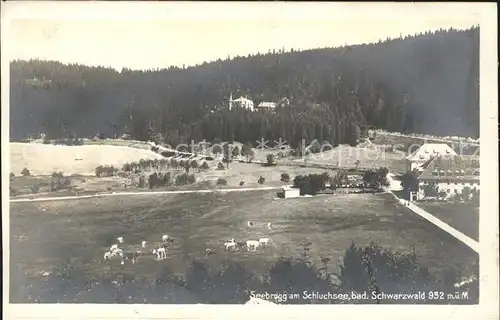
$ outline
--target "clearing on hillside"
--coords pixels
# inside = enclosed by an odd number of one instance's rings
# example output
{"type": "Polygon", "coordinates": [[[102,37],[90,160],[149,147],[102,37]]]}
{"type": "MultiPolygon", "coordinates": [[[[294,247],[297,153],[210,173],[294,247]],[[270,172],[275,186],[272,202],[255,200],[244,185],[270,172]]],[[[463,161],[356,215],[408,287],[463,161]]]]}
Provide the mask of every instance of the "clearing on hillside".
{"type": "Polygon", "coordinates": [[[25,167],[29,169],[31,175],[49,175],[55,172],[61,171],[66,175],[74,174],[87,175],[94,175],[96,166],[104,165],[119,167],[128,162],[137,161],[141,159],[160,159],[163,157],[151,151],[134,148],[104,145],[94,145],[72,146],[55,145],[31,143],[10,143],[11,152],[10,169],[17,177],[25,167]]]}

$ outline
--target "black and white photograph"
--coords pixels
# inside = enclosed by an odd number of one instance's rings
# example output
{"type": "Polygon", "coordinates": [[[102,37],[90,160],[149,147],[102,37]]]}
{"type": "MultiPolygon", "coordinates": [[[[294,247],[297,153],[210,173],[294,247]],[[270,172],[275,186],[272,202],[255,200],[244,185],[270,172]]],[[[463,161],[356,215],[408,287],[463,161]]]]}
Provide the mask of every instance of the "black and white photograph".
{"type": "Polygon", "coordinates": [[[20,1],[17,7],[2,2],[2,172],[3,192],[4,268],[8,264],[8,304],[53,304],[180,305],[428,305],[479,306],[489,294],[498,307],[498,274],[498,130],[496,76],[483,81],[483,67],[497,72],[496,55],[483,63],[483,53],[496,54],[496,33],[485,38],[485,29],[496,31],[496,19],[483,27],[480,17],[462,8],[495,9],[495,4],[441,4],[443,12],[415,4],[392,4],[394,10],[383,9],[388,3],[235,3],[184,2],[71,3],[20,1]],[[378,6],[385,14],[375,17],[378,6]],[[373,11],[373,19],[362,19],[373,11]]]}

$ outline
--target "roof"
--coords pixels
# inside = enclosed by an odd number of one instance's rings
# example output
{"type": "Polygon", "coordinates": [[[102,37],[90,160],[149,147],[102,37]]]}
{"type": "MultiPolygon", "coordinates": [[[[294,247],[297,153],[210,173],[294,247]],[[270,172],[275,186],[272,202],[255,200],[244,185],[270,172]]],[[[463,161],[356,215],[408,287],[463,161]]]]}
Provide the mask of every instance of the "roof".
{"type": "Polygon", "coordinates": [[[413,161],[422,160],[426,160],[433,155],[457,155],[457,153],[448,145],[444,143],[425,143],[417,150],[407,157],[408,160],[413,161]]]}
{"type": "Polygon", "coordinates": [[[252,102],[253,104],[253,101],[244,97],[242,97],[232,100],[232,102],[252,102]]]}
{"type": "Polygon", "coordinates": [[[265,101],[261,102],[258,106],[259,107],[269,107],[273,108],[276,107],[276,103],[272,102],[263,102],[265,101]]]}
{"type": "Polygon", "coordinates": [[[451,157],[435,156],[424,163],[421,167],[422,171],[418,176],[419,180],[425,179],[438,180],[479,180],[479,173],[480,165],[478,156],[456,156],[451,157]]]}

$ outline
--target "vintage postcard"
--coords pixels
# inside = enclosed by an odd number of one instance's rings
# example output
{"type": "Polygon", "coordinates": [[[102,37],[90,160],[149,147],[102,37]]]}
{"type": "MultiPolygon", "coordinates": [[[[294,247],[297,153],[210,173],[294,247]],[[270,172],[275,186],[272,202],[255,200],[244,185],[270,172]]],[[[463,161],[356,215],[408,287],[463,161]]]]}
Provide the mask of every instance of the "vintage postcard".
{"type": "Polygon", "coordinates": [[[332,318],[391,317],[395,318],[498,319],[498,203],[497,28],[495,4],[438,3],[138,2],[2,2],[2,198],[5,317],[10,318],[190,318],[332,318]]]}

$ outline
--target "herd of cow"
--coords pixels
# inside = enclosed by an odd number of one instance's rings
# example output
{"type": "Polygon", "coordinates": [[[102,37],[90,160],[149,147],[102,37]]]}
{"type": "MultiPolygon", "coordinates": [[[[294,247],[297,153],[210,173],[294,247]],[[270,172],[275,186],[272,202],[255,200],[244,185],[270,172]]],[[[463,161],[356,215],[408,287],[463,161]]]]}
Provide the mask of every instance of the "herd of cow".
{"type": "MultiPolygon", "coordinates": [[[[150,250],[152,251],[145,250],[147,242],[142,240],[140,249],[132,252],[124,252],[122,248],[119,245],[124,243],[124,237],[117,237],[117,243],[112,245],[104,254],[104,262],[113,259],[120,259],[120,263],[124,265],[126,260],[130,260],[134,265],[141,256],[147,254],[156,255],[157,260],[161,260],[166,259],[169,245],[175,242],[174,238],[173,238],[168,235],[162,235],[162,241],[159,246],[150,250]]],[[[263,237],[256,240],[237,241],[233,238],[224,242],[224,251],[237,251],[241,249],[249,251],[257,251],[257,247],[266,246],[271,241],[269,237],[263,237]]],[[[215,253],[215,250],[208,248],[205,251],[205,257],[215,253]]],[[[254,228],[254,223],[248,220],[247,224],[247,228],[254,228]]],[[[268,230],[272,230],[272,223],[267,223],[268,230]]]]}

